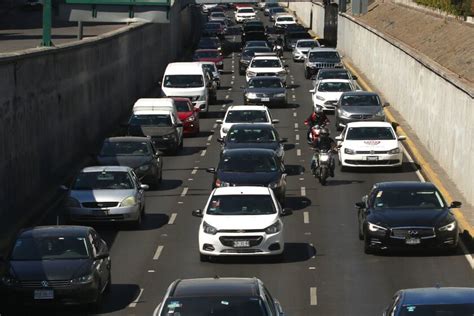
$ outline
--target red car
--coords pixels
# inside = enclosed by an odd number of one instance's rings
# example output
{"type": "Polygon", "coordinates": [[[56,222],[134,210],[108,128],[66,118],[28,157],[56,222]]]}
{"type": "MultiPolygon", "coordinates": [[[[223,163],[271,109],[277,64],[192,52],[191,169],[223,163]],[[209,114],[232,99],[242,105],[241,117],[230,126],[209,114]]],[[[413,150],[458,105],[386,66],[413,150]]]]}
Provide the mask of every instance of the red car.
{"type": "Polygon", "coordinates": [[[224,58],[222,54],[216,49],[199,49],[194,52],[193,59],[193,61],[208,61],[213,62],[215,63],[217,68],[219,69],[223,69],[223,62],[224,58]]]}
{"type": "Polygon", "coordinates": [[[176,105],[179,118],[183,123],[183,135],[196,135],[200,132],[199,121],[199,113],[200,109],[193,106],[192,102],[187,98],[183,98],[175,97],[174,100],[176,105]]]}

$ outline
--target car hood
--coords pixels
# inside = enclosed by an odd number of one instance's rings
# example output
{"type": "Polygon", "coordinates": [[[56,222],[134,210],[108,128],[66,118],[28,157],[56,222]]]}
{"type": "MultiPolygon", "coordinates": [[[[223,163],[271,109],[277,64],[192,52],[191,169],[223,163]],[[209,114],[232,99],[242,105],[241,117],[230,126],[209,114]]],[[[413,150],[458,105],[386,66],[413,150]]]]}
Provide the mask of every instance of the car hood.
{"type": "Polygon", "coordinates": [[[161,136],[171,134],[175,132],[175,131],[174,127],[168,127],[146,126],[130,126],[129,130],[129,134],[132,136],[151,136],[149,137],[157,136],[161,136]]]}
{"type": "Polygon", "coordinates": [[[379,106],[342,106],[341,109],[349,113],[354,114],[362,114],[360,115],[368,114],[373,115],[380,111],[383,108],[379,106]]]}
{"type": "Polygon", "coordinates": [[[226,172],[218,170],[217,173],[217,178],[224,182],[228,182],[232,184],[239,185],[262,185],[266,186],[271,183],[280,180],[280,172],[226,172]]]}
{"type": "Polygon", "coordinates": [[[178,112],[178,116],[181,121],[183,121],[187,118],[191,116],[194,113],[190,111],[188,112],[178,112]]]}
{"type": "Polygon", "coordinates": [[[123,166],[127,166],[131,168],[136,168],[145,164],[151,162],[151,158],[147,156],[128,156],[124,155],[126,156],[99,156],[98,155],[97,160],[100,165],[107,166],[114,165],[123,166]]]}
{"type": "Polygon", "coordinates": [[[162,90],[166,97],[177,97],[186,96],[184,97],[193,96],[199,96],[203,94],[203,92],[206,88],[203,86],[201,87],[172,87],[174,88],[168,87],[163,87],[162,90]]]}
{"type": "Polygon", "coordinates": [[[248,70],[250,71],[259,73],[263,72],[272,73],[276,73],[284,70],[283,68],[271,67],[265,68],[261,67],[263,68],[252,68],[248,70]]]}
{"type": "Polygon", "coordinates": [[[70,192],[70,196],[76,199],[81,203],[86,202],[116,202],[120,203],[126,198],[130,196],[135,196],[135,189],[127,190],[110,189],[108,190],[73,190],[70,192]]]}
{"type": "Polygon", "coordinates": [[[454,219],[449,210],[424,209],[422,210],[396,209],[386,209],[388,210],[372,211],[366,220],[374,224],[378,224],[385,227],[407,227],[418,226],[437,227],[448,223],[454,220],[454,219]]]}
{"type": "Polygon", "coordinates": [[[244,91],[247,93],[263,93],[270,94],[285,93],[285,89],[283,88],[248,88],[244,91]]]}
{"type": "Polygon", "coordinates": [[[72,260],[65,260],[21,261],[10,261],[10,273],[14,275],[17,279],[22,280],[40,281],[47,280],[70,280],[74,278],[89,274],[90,272],[92,261],[89,259],[76,259],[72,260]]]}
{"type": "Polygon", "coordinates": [[[254,16],[257,14],[255,13],[236,13],[237,16],[254,16]]]}
{"type": "Polygon", "coordinates": [[[219,215],[205,215],[203,220],[209,224],[215,227],[219,230],[262,230],[273,224],[278,219],[278,215],[276,212],[275,214],[261,215],[235,215],[231,216],[219,215]]]}
{"type": "Polygon", "coordinates": [[[370,151],[389,150],[396,148],[398,148],[398,140],[346,140],[342,143],[344,143],[344,147],[345,147],[358,150],[366,150],[370,151]]]}
{"type": "Polygon", "coordinates": [[[280,144],[277,142],[248,142],[250,143],[242,142],[230,142],[225,144],[225,146],[224,150],[228,149],[243,148],[258,148],[275,150],[275,151],[279,148],[280,144]]]}
{"type": "Polygon", "coordinates": [[[325,99],[325,101],[338,101],[343,92],[317,92],[317,94],[325,99]]]}

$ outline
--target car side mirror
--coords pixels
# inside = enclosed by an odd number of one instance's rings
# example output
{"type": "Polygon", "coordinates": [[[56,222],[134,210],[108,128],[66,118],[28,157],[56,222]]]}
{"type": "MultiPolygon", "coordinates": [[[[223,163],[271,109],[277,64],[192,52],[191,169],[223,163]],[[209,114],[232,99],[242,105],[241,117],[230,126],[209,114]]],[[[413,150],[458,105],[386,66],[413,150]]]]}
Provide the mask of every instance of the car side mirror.
{"type": "Polygon", "coordinates": [[[398,136],[397,138],[399,141],[403,141],[407,139],[405,135],[400,135],[402,136],[398,136]]]}
{"type": "Polygon", "coordinates": [[[275,124],[279,123],[280,121],[277,119],[272,119],[272,123],[275,124]]]}
{"type": "Polygon", "coordinates": [[[293,211],[291,209],[287,208],[283,208],[281,211],[280,215],[283,216],[287,216],[293,214],[293,211]]]}
{"type": "Polygon", "coordinates": [[[449,207],[450,208],[460,208],[462,204],[460,201],[452,201],[452,202],[449,207]]]}
{"type": "Polygon", "coordinates": [[[218,137],[216,140],[218,141],[216,142],[223,143],[224,141],[225,140],[221,137],[218,137]]]}
{"type": "Polygon", "coordinates": [[[356,208],[361,209],[366,207],[365,202],[361,202],[363,201],[359,202],[356,202],[355,204],[356,208]]]}
{"type": "Polygon", "coordinates": [[[390,103],[386,102],[384,103],[383,103],[382,107],[385,107],[390,106],[390,103]]]}
{"type": "Polygon", "coordinates": [[[217,120],[216,121],[217,124],[222,124],[223,122],[223,120],[219,120],[221,119],[217,120]]]}
{"type": "Polygon", "coordinates": [[[197,209],[192,211],[192,216],[199,217],[203,217],[203,211],[201,209],[197,209]]]}
{"type": "Polygon", "coordinates": [[[335,139],[337,141],[343,141],[343,137],[341,136],[336,136],[335,139]]]}
{"type": "Polygon", "coordinates": [[[207,167],[206,172],[210,173],[215,174],[216,172],[215,168],[208,168],[207,167]]]}
{"type": "Polygon", "coordinates": [[[315,93],[315,89],[312,89],[307,92],[311,93],[315,93]]]}
{"type": "Polygon", "coordinates": [[[140,184],[140,189],[144,190],[148,190],[149,189],[149,185],[145,184],[140,184]]]}

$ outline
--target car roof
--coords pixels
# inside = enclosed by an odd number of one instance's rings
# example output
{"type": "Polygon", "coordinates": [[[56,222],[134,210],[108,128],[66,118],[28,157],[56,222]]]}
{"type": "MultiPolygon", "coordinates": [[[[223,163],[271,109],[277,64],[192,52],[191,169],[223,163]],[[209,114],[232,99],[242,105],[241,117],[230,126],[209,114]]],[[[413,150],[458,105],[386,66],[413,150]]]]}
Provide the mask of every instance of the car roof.
{"type": "Polygon", "coordinates": [[[213,193],[211,194],[216,195],[271,195],[270,191],[271,189],[267,187],[259,186],[237,186],[235,187],[221,187],[214,189],[213,193]]]}
{"type": "Polygon", "coordinates": [[[174,289],[170,294],[170,298],[185,297],[209,297],[216,296],[233,297],[237,296],[254,297],[259,296],[259,286],[258,279],[252,278],[199,278],[197,279],[189,279],[177,280],[174,285],[174,289]]]}
{"type": "Polygon", "coordinates": [[[248,153],[257,155],[266,156],[275,156],[276,154],[274,150],[266,148],[258,148],[248,147],[246,148],[240,148],[226,149],[223,153],[223,155],[230,156],[232,156],[237,155],[237,156],[248,153]]]}
{"type": "Polygon", "coordinates": [[[348,127],[346,128],[353,127],[389,127],[393,128],[391,123],[387,122],[368,121],[364,122],[351,122],[346,125],[348,127]]]}
{"type": "Polygon", "coordinates": [[[473,304],[474,300],[474,288],[456,287],[442,287],[438,288],[435,287],[431,288],[421,288],[400,290],[403,296],[402,305],[422,305],[453,304],[473,304]]]}
{"type": "Polygon", "coordinates": [[[36,237],[47,236],[51,237],[58,236],[75,236],[73,237],[81,236],[85,237],[89,231],[93,228],[85,226],[67,225],[55,225],[53,226],[39,226],[23,229],[19,234],[20,237],[36,237]]]}
{"type": "Polygon", "coordinates": [[[143,109],[139,109],[133,112],[134,115],[169,115],[171,116],[174,111],[174,110],[169,109],[168,111],[166,108],[160,108],[159,110],[143,109]]]}
{"type": "Polygon", "coordinates": [[[310,53],[313,52],[337,52],[337,49],[333,48],[323,47],[316,47],[314,48],[313,48],[309,51],[310,53]]]}
{"type": "Polygon", "coordinates": [[[231,111],[230,110],[234,111],[238,111],[257,110],[263,110],[267,111],[269,109],[264,105],[233,105],[229,107],[227,111],[231,111]]]}
{"type": "Polygon", "coordinates": [[[258,60],[280,60],[280,58],[276,56],[254,56],[253,59],[258,60]]]}
{"type": "Polygon", "coordinates": [[[119,136],[115,137],[110,137],[105,139],[104,142],[116,143],[121,142],[151,142],[151,139],[147,137],[131,136],[119,136]]]}
{"type": "Polygon", "coordinates": [[[176,62],[172,63],[169,63],[165,71],[165,75],[172,74],[172,75],[177,74],[198,74],[202,75],[203,71],[201,65],[195,62],[176,62]]]}
{"type": "Polygon", "coordinates": [[[92,166],[90,167],[83,168],[80,172],[82,173],[97,172],[128,172],[132,170],[130,167],[126,166],[92,166]]]}
{"type": "Polygon", "coordinates": [[[343,93],[344,96],[353,95],[363,95],[374,96],[378,96],[378,94],[374,92],[366,91],[348,91],[343,93]]]}
{"type": "Polygon", "coordinates": [[[285,17],[292,17],[294,20],[294,16],[288,13],[278,13],[276,16],[276,18],[285,17]]]}
{"type": "Polygon", "coordinates": [[[404,189],[435,189],[436,187],[433,183],[429,182],[409,181],[390,181],[386,182],[380,182],[375,184],[376,187],[382,189],[390,188],[397,189],[395,188],[404,189]]]}
{"type": "Polygon", "coordinates": [[[174,107],[174,100],[171,98],[139,98],[134,104],[133,108],[144,107],[153,107],[158,106],[156,107],[167,106],[174,107]]]}

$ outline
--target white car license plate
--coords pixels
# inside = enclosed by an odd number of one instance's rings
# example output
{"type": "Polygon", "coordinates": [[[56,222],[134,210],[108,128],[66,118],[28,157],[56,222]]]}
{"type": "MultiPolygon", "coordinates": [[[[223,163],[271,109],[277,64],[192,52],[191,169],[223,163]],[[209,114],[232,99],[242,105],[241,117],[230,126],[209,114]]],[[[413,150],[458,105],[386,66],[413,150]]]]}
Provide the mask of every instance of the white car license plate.
{"type": "Polygon", "coordinates": [[[405,241],[407,245],[416,245],[420,244],[421,241],[420,238],[407,238],[405,241]]]}
{"type": "Polygon", "coordinates": [[[233,243],[233,247],[236,248],[241,248],[250,247],[250,242],[247,240],[237,240],[239,241],[234,241],[233,243]]]}
{"type": "Polygon", "coordinates": [[[270,100],[270,98],[265,97],[260,99],[262,100],[260,101],[265,102],[269,102],[270,100]]]}
{"type": "Polygon", "coordinates": [[[34,299],[37,300],[49,300],[54,299],[54,291],[52,290],[35,290],[34,293],[34,299]]]}
{"type": "Polygon", "coordinates": [[[378,160],[378,156],[367,156],[367,160],[370,161],[377,161],[378,160]]]}

